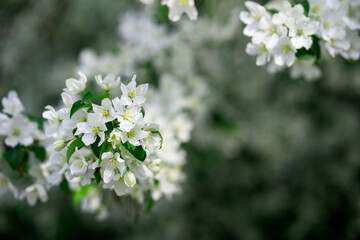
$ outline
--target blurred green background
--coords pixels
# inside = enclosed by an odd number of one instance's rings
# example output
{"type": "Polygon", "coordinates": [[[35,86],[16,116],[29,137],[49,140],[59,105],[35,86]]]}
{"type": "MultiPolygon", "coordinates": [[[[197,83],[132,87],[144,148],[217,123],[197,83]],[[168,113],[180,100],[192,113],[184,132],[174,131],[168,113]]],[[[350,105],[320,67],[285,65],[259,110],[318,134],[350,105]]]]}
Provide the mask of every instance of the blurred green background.
{"type": "MultiPolygon", "coordinates": [[[[210,87],[213,101],[208,103],[206,119],[194,128],[192,140],[183,147],[187,150],[186,179],[183,193],[176,196],[171,200],[162,200],[156,204],[151,214],[143,214],[136,220],[132,202],[125,200],[121,205],[113,207],[109,219],[99,223],[94,217],[73,209],[70,196],[64,196],[56,189],[51,190],[49,202],[31,208],[24,202],[15,202],[9,197],[1,197],[0,202],[0,239],[243,239],[247,240],[268,239],[360,239],[360,67],[358,62],[347,62],[341,59],[325,59],[320,63],[324,75],[318,82],[310,83],[302,79],[292,80],[287,72],[271,75],[263,68],[255,66],[255,59],[245,54],[245,46],[249,39],[242,35],[241,21],[232,39],[206,46],[196,48],[196,67],[210,87]]],[[[146,6],[137,1],[103,0],[0,0],[0,97],[5,96],[10,89],[17,90],[28,112],[40,115],[47,104],[57,104],[65,79],[74,76],[80,50],[91,48],[98,52],[109,51],[116,47],[118,40],[116,29],[120,18],[126,11],[139,11],[146,6]]],[[[243,1],[229,0],[198,0],[199,17],[219,21],[228,18],[232,9],[243,9],[243,1]]]]}

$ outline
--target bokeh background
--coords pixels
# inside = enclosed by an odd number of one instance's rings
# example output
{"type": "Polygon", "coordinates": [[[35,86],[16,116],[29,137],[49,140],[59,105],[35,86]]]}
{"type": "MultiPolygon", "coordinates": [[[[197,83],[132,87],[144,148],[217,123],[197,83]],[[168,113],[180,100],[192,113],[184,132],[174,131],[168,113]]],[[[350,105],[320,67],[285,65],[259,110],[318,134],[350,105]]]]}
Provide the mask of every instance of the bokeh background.
{"type": "MultiPolygon", "coordinates": [[[[323,75],[318,81],[309,83],[302,79],[291,80],[287,71],[272,75],[263,68],[255,66],[255,59],[245,54],[245,45],[250,40],[241,34],[243,27],[239,21],[231,37],[201,45],[194,45],[194,66],[205,82],[209,90],[209,101],[204,101],[206,113],[194,128],[191,141],[183,146],[187,153],[187,163],[185,167],[187,178],[183,186],[183,192],[172,199],[158,202],[150,214],[142,214],[137,218],[132,202],[125,199],[119,206],[113,206],[109,218],[100,222],[92,216],[72,208],[70,196],[65,196],[57,189],[50,190],[50,201],[30,208],[25,202],[14,202],[10,196],[3,196],[0,200],[0,239],[243,239],[247,240],[268,239],[360,239],[360,63],[324,57],[321,63],[323,75]]],[[[142,11],[146,6],[137,1],[103,0],[0,0],[0,97],[6,96],[9,90],[17,90],[28,112],[40,116],[45,105],[57,103],[66,79],[75,75],[75,70],[79,64],[79,53],[88,47],[99,53],[115,49],[119,41],[116,29],[122,16],[129,11],[142,11]]],[[[235,11],[237,15],[245,6],[242,0],[196,0],[200,18],[221,25],[235,11]]],[[[178,24],[158,21],[172,31],[182,31],[178,24]]],[[[199,34],[205,34],[209,29],[199,27],[199,34]]],[[[149,77],[146,81],[152,83],[157,81],[149,77]]],[[[195,25],[201,22],[190,22],[195,25]]],[[[181,21],[187,21],[185,16],[181,21]]]]}

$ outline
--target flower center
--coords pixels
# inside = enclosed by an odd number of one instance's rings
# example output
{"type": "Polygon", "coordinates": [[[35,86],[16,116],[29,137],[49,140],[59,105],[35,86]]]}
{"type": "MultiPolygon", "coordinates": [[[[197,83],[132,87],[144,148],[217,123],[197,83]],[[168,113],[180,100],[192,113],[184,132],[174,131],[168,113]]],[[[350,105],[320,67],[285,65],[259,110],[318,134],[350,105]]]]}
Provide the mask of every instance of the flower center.
{"type": "Polygon", "coordinates": [[[175,178],[174,174],[170,173],[168,175],[168,180],[170,181],[174,181],[175,179],[175,178]]]}
{"type": "Polygon", "coordinates": [[[134,138],[136,134],[135,131],[131,130],[133,131],[131,131],[127,133],[128,137],[129,138],[133,139],[134,138]]]}
{"type": "Polygon", "coordinates": [[[16,136],[20,136],[21,132],[20,130],[16,128],[16,129],[13,130],[13,135],[16,136]]]}
{"type": "Polygon", "coordinates": [[[83,161],[80,161],[78,164],[78,166],[83,167],[84,165],[83,161]]]}
{"type": "Polygon", "coordinates": [[[183,5],[187,4],[187,0],[179,0],[178,2],[180,6],[185,6],[183,5]]]}
{"type": "Polygon", "coordinates": [[[272,34],[276,33],[276,29],[273,25],[270,29],[270,33],[272,34]]]}
{"type": "Polygon", "coordinates": [[[355,18],[356,16],[355,11],[351,8],[350,8],[347,15],[349,18],[355,18]]]}
{"type": "Polygon", "coordinates": [[[326,28],[326,29],[331,27],[330,23],[329,22],[325,22],[324,24],[324,28],[326,28]]]}
{"type": "Polygon", "coordinates": [[[260,51],[264,53],[265,52],[267,51],[266,47],[267,46],[263,45],[260,47],[260,51]]]}
{"type": "Polygon", "coordinates": [[[133,98],[136,97],[137,93],[137,90],[135,89],[131,91],[129,91],[128,96],[129,98],[133,98]]]}
{"type": "Polygon", "coordinates": [[[98,127],[93,127],[92,129],[93,133],[97,134],[98,133],[100,132],[100,128],[98,127]]]}
{"type": "Polygon", "coordinates": [[[282,47],[283,53],[287,53],[290,52],[291,48],[289,45],[285,45],[283,46],[282,47]]]}
{"type": "Polygon", "coordinates": [[[260,14],[257,14],[252,18],[256,21],[260,21],[262,17],[260,14]]]}
{"type": "Polygon", "coordinates": [[[319,5],[314,5],[313,9],[312,10],[313,13],[317,13],[321,10],[320,9],[319,5]]]}
{"type": "Polygon", "coordinates": [[[114,159],[110,159],[108,163],[109,166],[111,167],[115,167],[116,160],[114,159]]]}
{"type": "Polygon", "coordinates": [[[300,36],[304,34],[303,30],[301,29],[300,28],[297,32],[297,36],[298,35],[300,36]]]}
{"type": "Polygon", "coordinates": [[[86,118],[84,117],[79,117],[77,118],[78,122],[86,122],[86,118]]]}
{"type": "Polygon", "coordinates": [[[109,115],[109,111],[108,110],[104,110],[103,112],[103,116],[108,116],[109,115]]]}
{"type": "Polygon", "coordinates": [[[125,110],[123,116],[123,118],[127,120],[130,116],[130,115],[129,111],[125,110]]]}
{"type": "Polygon", "coordinates": [[[333,38],[331,39],[330,40],[330,46],[333,47],[335,46],[335,39],[333,38]]]}

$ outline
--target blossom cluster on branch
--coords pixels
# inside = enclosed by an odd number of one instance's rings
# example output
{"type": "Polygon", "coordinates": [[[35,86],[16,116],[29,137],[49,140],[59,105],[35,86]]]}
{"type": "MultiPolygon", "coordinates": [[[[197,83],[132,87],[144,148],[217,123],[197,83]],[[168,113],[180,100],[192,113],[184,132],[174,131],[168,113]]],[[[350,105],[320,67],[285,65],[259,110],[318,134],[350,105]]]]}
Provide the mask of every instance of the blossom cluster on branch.
{"type": "MultiPolygon", "coordinates": [[[[90,206],[94,207],[94,199],[90,201],[88,195],[96,193],[96,187],[113,190],[117,196],[129,195],[138,188],[142,188],[147,192],[155,191],[159,183],[157,174],[162,163],[157,151],[162,148],[163,140],[159,125],[145,118],[146,114],[144,106],[149,84],[137,85],[135,74],[127,85],[120,83],[120,79],[111,74],[104,76],[98,75],[94,78],[103,92],[97,96],[87,89],[87,77],[80,72],[80,79],[69,78],[66,82],[66,87],[61,95],[64,106],[57,110],[51,106],[47,106],[42,118],[48,121],[44,123],[38,118],[39,124],[23,113],[24,108],[15,91],[10,91],[8,97],[2,98],[3,110],[0,114],[0,132],[3,142],[2,156],[7,161],[1,161],[0,175],[1,185],[0,192],[11,191],[15,198],[27,198],[29,205],[35,205],[39,198],[43,203],[48,199],[47,190],[54,186],[59,186],[63,191],[74,192],[74,201],[83,207],[85,202],[91,202],[90,206]],[[109,97],[112,89],[121,88],[121,96],[113,98],[109,97]],[[22,192],[18,190],[23,186],[27,186],[22,192]]],[[[95,209],[100,214],[104,215],[105,206],[100,205],[95,209]]],[[[161,195],[155,193],[158,200],[161,195]]]]}
{"type": "MultiPolygon", "coordinates": [[[[184,13],[187,15],[190,20],[197,20],[198,14],[198,12],[195,5],[195,0],[161,0],[161,4],[167,6],[169,10],[168,16],[171,21],[175,22],[179,21],[184,13]]],[[[154,0],[142,0],[140,1],[146,4],[152,4],[156,1],[154,0]]]]}
{"type": "Polygon", "coordinates": [[[2,98],[2,103],[3,109],[0,113],[0,140],[2,140],[2,147],[0,147],[0,195],[10,191],[16,199],[26,199],[30,205],[35,205],[38,199],[44,202],[48,200],[47,190],[50,186],[43,177],[41,173],[40,165],[46,161],[46,155],[44,139],[45,137],[42,131],[42,120],[29,115],[25,114],[23,105],[15,91],[10,91],[7,97],[2,98]]]}
{"type": "Polygon", "coordinates": [[[307,79],[313,79],[318,77],[322,74],[316,64],[320,59],[321,54],[326,52],[332,57],[339,55],[348,60],[358,60],[360,57],[360,38],[359,34],[360,26],[360,5],[358,1],[350,0],[343,1],[335,0],[304,0],[302,4],[292,4],[288,1],[273,1],[264,6],[251,1],[244,2],[248,10],[240,12],[240,20],[246,24],[243,33],[247,36],[251,37],[251,43],[247,44],[246,51],[248,54],[256,56],[256,64],[259,66],[269,63],[269,72],[275,72],[286,67],[291,67],[291,76],[296,77],[303,76],[307,79]]]}

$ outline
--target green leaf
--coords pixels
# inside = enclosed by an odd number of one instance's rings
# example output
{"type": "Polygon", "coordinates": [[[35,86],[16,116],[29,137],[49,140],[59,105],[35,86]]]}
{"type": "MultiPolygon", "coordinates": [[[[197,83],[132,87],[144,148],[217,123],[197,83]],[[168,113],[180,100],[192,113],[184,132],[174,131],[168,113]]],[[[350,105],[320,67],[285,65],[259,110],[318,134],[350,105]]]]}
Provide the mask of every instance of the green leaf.
{"type": "Polygon", "coordinates": [[[296,57],[300,60],[309,60],[315,57],[318,61],[320,59],[321,49],[319,43],[319,38],[315,36],[313,36],[313,43],[311,47],[307,50],[304,48],[299,49],[296,53],[296,57]]]}
{"type": "Polygon", "coordinates": [[[27,115],[28,119],[33,122],[36,122],[38,126],[38,127],[40,130],[44,130],[44,119],[41,117],[37,117],[29,115],[27,115]]]}
{"type": "Polygon", "coordinates": [[[137,160],[144,161],[146,158],[146,153],[142,146],[135,146],[131,144],[128,141],[122,144],[137,160]]]}
{"type": "Polygon", "coordinates": [[[299,60],[300,60],[304,61],[313,59],[315,56],[310,54],[304,54],[297,57],[299,60]]]}
{"type": "Polygon", "coordinates": [[[147,200],[146,209],[145,207],[145,212],[147,213],[151,212],[152,209],[155,202],[151,196],[151,193],[149,192],[147,200]]]}
{"type": "Polygon", "coordinates": [[[102,100],[106,98],[110,98],[110,96],[109,92],[104,92],[106,93],[96,96],[96,98],[102,100]]]}
{"type": "Polygon", "coordinates": [[[141,111],[144,118],[145,116],[145,111],[143,107],[141,107],[141,111]]]}
{"type": "Polygon", "coordinates": [[[115,128],[114,127],[112,122],[109,122],[105,123],[105,124],[107,128],[107,132],[113,132],[111,131],[115,128]]]}
{"type": "Polygon", "coordinates": [[[46,151],[44,147],[40,146],[33,146],[29,147],[29,150],[33,152],[37,156],[40,161],[40,162],[44,162],[46,159],[46,151]]]}
{"type": "Polygon", "coordinates": [[[274,9],[266,9],[268,13],[269,12],[272,16],[273,15],[279,12],[278,10],[274,9]]]}
{"type": "Polygon", "coordinates": [[[99,184],[102,180],[100,172],[100,170],[101,169],[97,168],[94,174],[97,184],[99,184]]]}
{"type": "Polygon", "coordinates": [[[75,152],[76,148],[81,149],[84,145],[84,144],[81,139],[82,138],[78,138],[76,139],[72,142],[71,143],[69,147],[68,146],[67,155],[67,161],[68,163],[70,159],[74,152],[75,152]]]}
{"type": "Polygon", "coordinates": [[[304,12],[305,16],[309,17],[308,16],[310,7],[308,0],[303,0],[302,4],[304,8],[304,12]]]}
{"type": "Polygon", "coordinates": [[[59,186],[61,191],[66,194],[71,194],[71,190],[70,189],[67,181],[65,177],[64,177],[60,185],[59,186]]]}
{"type": "Polygon", "coordinates": [[[109,147],[110,147],[108,142],[104,142],[102,145],[99,155],[99,167],[102,161],[102,154],[108,151],[109,147]]]}
{"type": "Polygon", "coordinates": [[[81,101],[82,103],[86,103],[85,102],[92,99],[93,97],[94,99],[94,95],[89,91],[87,91],[84,95],[81,101]]]}
{"type": "Polygon", "coordinates": [[[17,170],[19,166],[20,151],[20,147],[19,146],[12,148],[8,148],[5,150],[3,155],[5,160],[6,160],[9,165],[13,170],[17,170]]]}
{"type": "Polygon", "coordinates": [[[93,105],[91,104],[86,104],[81,101],[83,100],[79,100],[75,102],[72,107],[70,111],[70,118],[79,110],[86,107],[90,107],[93,105]]]}
{"type": "Polygon", "coordinates": [[[159,135],[160,139],[161,137],[160,146],[160,150],[162,148],[163,142],[163,138],[161,133],[159,132],[161,131],[156,130],[158,131],[151,131],[151,133],[159,135]]]}
{"type": "Polygon", "coordinates": [[[159,3],[156,3],[155,8],[156,6],[156,11],[154,11],[155,15],[155,19],[160,23],[167,23],[167,24],[171,23],[168,17],[169,12],[169,8],[166,6],[159,3]]]}
{"type": "Polygon", "coordinates": [[[76,207],[77,207],[77,206],[82,199],[92,187],[91,185],[85,185],[87,186],[82,186],[78,191],[77,190],[73,196],[73,206],[76,207]]]}
{"type": "Polygon", "coordinates": [[[100,142],[100,138],[98,137],[97,137],[95,142],[92,144],[91,143],[91,148],[96,157],[99,158],[100,156],[101,147],[98,146],[99,142],[100,142]]]}

